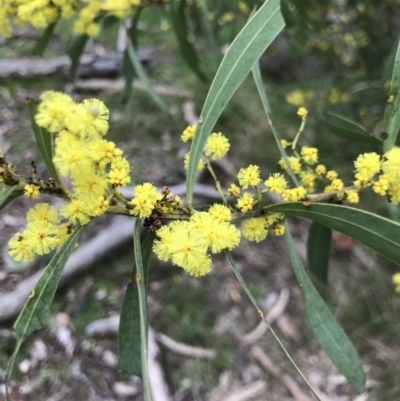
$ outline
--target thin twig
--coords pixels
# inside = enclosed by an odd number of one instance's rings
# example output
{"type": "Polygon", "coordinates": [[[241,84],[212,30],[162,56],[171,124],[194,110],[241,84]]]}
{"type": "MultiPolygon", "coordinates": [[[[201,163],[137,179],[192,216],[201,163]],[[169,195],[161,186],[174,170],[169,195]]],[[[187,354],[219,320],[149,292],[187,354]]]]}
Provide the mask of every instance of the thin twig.
{"type": "MultiPolygon", "coordinates": [[[[284,288],[281,292],[277,301],[270,311],[267,314],[266,318],[271,325],[285,310],[288,303],[289,297],[289,290],[284,288]]],[[[260,321],[256,328],[251,331],[243,336],[242,340],[248,344],[253,344],[257,342],[262,336],[264,336],[268,329],[268,326],[263,322],[265,321],[260,321]]]]}
{"type": "Polygon", "coordinates": [[[252,346],[251,353],[254,358],[258,360],[261,365],[272,375],[276,378],[279,379],[291,394],[296,401],[312,401],[307,395],[303,393],[299,386],[297,384],[291,377],[284,373],[276,366],[259,346],[252,346]]]}

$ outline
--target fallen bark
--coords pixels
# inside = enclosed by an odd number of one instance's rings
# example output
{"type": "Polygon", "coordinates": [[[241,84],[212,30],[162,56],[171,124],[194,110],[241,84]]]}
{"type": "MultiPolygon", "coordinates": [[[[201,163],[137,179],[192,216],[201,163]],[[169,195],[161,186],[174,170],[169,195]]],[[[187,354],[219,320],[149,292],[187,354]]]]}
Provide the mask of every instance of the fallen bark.
{"type": "MultiPolygon", "coordinates": [[[[70,71],[71,61],[67,55],[50,59],[34,58],[36,57],[0,60],[0,79],[13,78],[46,78],[50,76],[55,76],[63,78],[71,79],[70,71]]],[[[80,59],[79,67],[76,76],[79,78],[115,78],[122,75],[123,54],[114,52],[103,56],[99,56],[88,54],[83,54],[80,59]]],[[[149,65],[153,58],[153,49],[146,47],[138,49],[138,56],[143,65],[149,65]]]]}

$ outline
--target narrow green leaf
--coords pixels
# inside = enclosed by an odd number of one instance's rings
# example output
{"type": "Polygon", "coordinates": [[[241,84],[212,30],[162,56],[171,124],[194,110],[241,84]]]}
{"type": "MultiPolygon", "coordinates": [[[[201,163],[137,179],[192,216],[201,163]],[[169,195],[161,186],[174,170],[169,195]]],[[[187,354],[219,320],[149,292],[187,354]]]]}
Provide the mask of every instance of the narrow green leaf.
{"type": "Polygon", "coordinates": [[[40,153],[49,171],[52,178],[61,186],[61,181],[59,177],[56,169],[53,162],[53,135],[49,132],[43,128],[38,126],[35,120],[35,116],[37,112],[38,104],[37,102],[31,99],[27,99],[27,104],[30,116],[31,123],[36,143],[38,147],[40,153]]]}
{"type": "Polygon", "coordinates": [[[137,218],[135,222],[133,237],[133,241],[135,264],[137,273],[135,278],[136,280],[139,305],[140,327],[141,361],[143,396],[144,401],[151,401],[152,398],[149,380],[148,363],[148,333],[147,310],[147,290],[146,292],[147,282],[146,277],[144,272],[142,251],[141,250],[140,237],[141,219],[137,218]]]}
{"type": "Polygon", "coordinates": [[[369,247],[394,262],[400,264],[400,224],[372,213],[346,206],[333,204],[312,203],[308,206],[304,206],[302,202],[288,202],[270,206],[263,209],[266,211],[277,212],[305,217],[342,233],[369,247]]]}
{"type": "Polygon", "coordinates": [[[253,77],[264,109],[266,114],[268,123],[272,131],[277,145],[281,155],[284,161],[288,171],[292,179],[295,186],[301,186],[291,167],[285,151],[281,143],[280,137],[274,126],[272,119],[272,115],[267,95],[264,89],[262,79],[260,67],[258,61],[252,68],[253,77]]]}
{"type": "Polygon", "coordinates": [[[361,361],[353,345],[345,333],[334,318],[328,307],[320,296],[310,280],[295,248],[292,237],[286,224],[285,235],[294,272],[301,289],[309,322],[318,341],[330,359],[343,375],[344,375],[355,390],[360,392],[364,389],[365,378],[361,361]]]}
{"type": "MultiPolygon", "coordinates": [[[[137,273],[136,264],[134,264],[130,280],[127,286],[126,293],[121,312],[119,330],[119,341],[118,352],[119,366],[121,370],[127,373],[136,375],[142,377],[141,354],[140,322],[138,290],[136,282],[136,275],[137,273]]],[[[141,247],[143,262],[144,275],[146,283],[148,279],[148,269],[151,252],[154,239],[154,235],[149,234],[143,243],[141,247]]]]}
{"type": "Polygon", "coordinates": [[[20,196],[24,193],[23,189],[17,186],[13,186],[8,188],[0,193],[0,210],[1,210],[7,206],[10,202],[20,196]]]}
{"type": "Polygon", "coordinates": [[[380,80],[380,86],[384,86],[385,83],[391,78],[392,74],[397,51],[399,45],[400,35],[396,40],[393,45],[390,53],[385,63],[380,80]]]}
{"type": "Polygon", "coordinates": [[[153,100],[160,108],[163,112],[168,112],[167,106],[162,98],[158,95],[148,77],[140,61],[134,48],[131,43],[127,48],[129,59],[137,75],[146,87],[147,91],[153,100]]]}
{"type": "Polygon", "coordinates": [[[199,59],[196,51],[194,46],[188,39],[189,32],[188,28],[186,24],[186,17],[185,12],[187,11],[186,4],[186,0],[173,0],[170,4],[170,17],[173,30],[179,46],[181,55],[186,63],[191,69],[203,82],[208,82],[206,77],[199,67],[199,59]]]}
{"type": "Polygon", "coordinates": [[[55,293],[64,267],[73,250],[75,245],[83,230],[87,226],[79,226],[73,231],[63,245],[59,249],[45,269],[28,299],[14,326],[17,338],[17,344],[14,352],[7,366],[6,379],[6,386],[8,389],[8,384],[11,377],[15,359],[23,342],[33,332],[42,328],[46,322],[55,293]]]}
{"type": "Polygon", "coordinates": [[[388,134],[388,138],[384,141],[383,146],[384,153],[388,151],[394,146],[400,127],[400,108],[399,110],[400,102],[400,41],[399,41],[395,58],[392,75],[391,81],[391,85],[389,97],[385,108],[384,119],[384,131],[388,134]]]}
{"type": "Polygon", "coordinates": [[[333,134],[344,137],[353,141],[375,144],[382,143],[379,139],[372,135],[367,132],[367,129],[360,124],[351,119],[333,112],[328,112],[324,117],[324,122],[333,129],[333,134]]]}
{"type": "Polygon", "coordinates": [[[70,61],[71,59],[70,74],[73,79],[74,78],[76,74],[79,64],[80,58],[84,50],[89,39],[88,35],[82,34],[84,35],[79,35],[75,40],[69,53],[70,61]]]}
{"type": "Polygon", "coordinates": [[[323,284],[328,285],[328,272],[332,234],[332,230],[330,228],[315,222],[313,222],[310,226],[307,243],[307,255],[308,267],[315,277],[319,279],[323,284]]]}
{"type": "Polygon", "coordinates": [[[53,34],[55,28],[58,22],[58,19],[57,21],[47,26],[42,35],[36,43],[33,49],[32,50],[33,55],[40,56],[42,56],[47,47],[48,44],[53,34]]]}
{"type": "Polygon", "coordinates": [[[265,317],[258,304],[254,296],[247,285],[239,271],[232,257],[231,253],[227,250],[225,250],[225,254],[230,265],[234,273],[245,292],[248,297],[256,309],[258,314],[264,322],[279,345],[292,365],[304,381],[311,391],[314,394],[318,401],[322,401],[321,400],[315,390],[303,374],[291,356],[286,348],[277,335],[268,321],[265,317]]]}
{"type": "Polygon", "coordinates": [[[201,114],[197,128],[195,137],[191,147],[189,163],[186,183],[188,204],[190,208],[193,200],[193,191],[197,166],[208,137],[215,124],[228,102],[256,62],[272,41],[284,27],[284,22],[280,10],[280,0],[268,0],[252,17],[234,40],[221,63],[210,89],[201,114]]]}

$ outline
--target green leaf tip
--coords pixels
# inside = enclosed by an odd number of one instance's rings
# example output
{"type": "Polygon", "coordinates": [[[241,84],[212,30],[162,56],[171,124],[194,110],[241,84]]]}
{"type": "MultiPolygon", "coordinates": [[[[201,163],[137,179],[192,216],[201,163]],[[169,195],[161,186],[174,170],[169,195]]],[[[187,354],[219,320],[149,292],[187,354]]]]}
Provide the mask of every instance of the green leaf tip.
{"type": "Polygon", "coordinates": [[[254,65],[285,25],[280,9],[280,0],[269,0],[257,11],[235,38],[223,59],[212,83],[202,110],[194,139],[191,148],[186,184],[187,200],[189,207],[192,205],[194,184],[197,166],[207,140],[216,122],[229,101],[254,65]]]}
{"type": "Polygon", "coordinates": [[[361,361],[353,345],[343,330],[336,321],[329,309],[313,285],[301,261],[294,244],[287,223],[286,225],[285,236],[293,269],[302,291],[303,298],[310,325],[318,341],[328,356],[341,373],[346,377],[349,382],[356,391],[360,392],[364,389],[365,381],[365,377],[361,361]]]}

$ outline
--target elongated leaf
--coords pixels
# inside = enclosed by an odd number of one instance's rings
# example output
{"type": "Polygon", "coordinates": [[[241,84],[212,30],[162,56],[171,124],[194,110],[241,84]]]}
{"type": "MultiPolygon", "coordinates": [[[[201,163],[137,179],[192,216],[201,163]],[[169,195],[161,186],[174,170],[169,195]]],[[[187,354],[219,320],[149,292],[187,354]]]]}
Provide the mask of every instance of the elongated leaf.
{"type": "Polygon", "coordinates": [[[286,226],[285,235],[294,272],[301,289],[306,310],[310,324],[318,341],[328,356],[334,364],[356,390],[360,392],[364,389],[365,378],[361,362],[355,348],[342,329],[335,320],[328,307],[318,293],[307,274],[296,250],[288,227],[286,226]]]}
{"type": "Polygon", "coordinates": [[[80,58],[84,50],[89,39],[90,38],[86,35],[80,35],[75,40],[69,53],[70,61],[71,59],[70,74],[72,78],[74,78],[76,74],[79,64],[80,58]]]}
{"type": "Polygon", "coordinates": [[[384,141],[383,146],[384,153],[388,151],[394,146],[400,127],[400,56],[400,41],[399,41],[395,58],[392,75],[390,92],[388,100],[385,108],[384,119],[384,131],[388,134],[388,138],[384,141]]]}
{"type": "MultiPolygon", "coordinates": [[[[127,286],[126,293],[121,312],[119,330],[119,345],[118,350],[119,366],[121,370],[127,373],[142,376],[141,355],[140,323],[138,289],[136,282],[136,275],[137,273],[136,264],[134,264],[130,280],[127,286]]],[[[141,247],[143,262],[144,275],[146,283],[148,279],[148,269],[151,251],[154,239],[154,235],[149,234],[141,247]]]]}
{"type": "Polygon", "coordinates": [[[15,187],[10,187],[8,188],[4,191],[0,192],[0,210],[1,210],[7,206],[10,202],[23,194],[24,192],[20,187],[14,186],[15,187]]]}
{"type": "Polygon", "coordinates": [[[64,267],[68,259],[72,252],[74,247],[82,232],[86,226],[78,226],[70,235],[54,256],[44,271],[28,299],[14,326],[17,338],[17,343],[16,348],[8,364],[7,369],[6,378],[7,388],[11,376],[15,360],[21,346],[25,339],[33,332],[42,328],[46,322],[53,299],[64,267]]]}
{"type": "Polygon", "coordinates": [[[42,35],[35,45],[32,51],[33,54],[37,56],[42,56],[47,47],[48,44],[53,34],[55,28],[58,22],[58,19],[57,21],[47,26],[42,35]]]}
{"type": "Polygon", "coordinates": [[[149,380],[148,363],[148,340],[147,336],[148,332],[147,311],[147,293],[146,289],[147,285],[144,271],[140,240],[140,234],[141,220],[137,217],[135,224],[133,235],[133,242],[136,272],[136,281],[138,294],[140,322],[141,366],[143,394],[144,401],[151,401],[152,399],[149,380]]]}
{"type": "Polygon", "coordinates": [[[330,228],[315,222],[313,222],[310,226],[307,243],[307,254],[308,268],[314,275],[317,278],[326,285],[328,284],[328,270],[330,255],[331,240],[332,236],[332,231],[330,228]]]}
{"type": "Polygon", "coordinates": [[[265,210],[300,216],[304,217],[331,228],[344,234],[367,246],[400,265],[400,224],[372,213],[346,206],[331,204],[321,204],[313,203],[307,206],[300,202],[288,202],[266,207],[265,210]]]}
{"type": "Polygon", "coordinates": [[[132,44],[130,44],[127,48],[129,59],[137,75],[142,82],[145,86],[148,93],[156,104],[157,104],[163,112],[168,112],[167,106],[162,98],[158,95],[148,77],[142,65],[132,44]]]}
{"type": "Polygon", "coordinates": [[[35,118],[36,112],[37,114],[38,103],[28,98],[27,103],[29,112],[33,131],[36,143],[38,147],[40,153],[50,173],[52,178],[61,186],[61,181],[59,177],[56,169],[53,162],[53,135],[49,132],[36,124],[35,118]]]}
{"type": "Polygon", "coordinates": [[[180,52],[184,60],[187,64],[192,70],[203,82],[208,82],[206,77],[199,67],[199,59],[195,48],[192,44],[188,39],[189,32],[187,27],[185,18],[186,4],[186,0],[173,0],[170,5],[170,16],[172,27],[180,49],[180,52]]]}
{"type": "Polygon", "coordinates": [[[368,133],[365,127],[358,123],[353,120],[341,115],[332,112],[328,112],[325,116],[324,120],[329,126],[334,128],[333,133],[340,136],[344,137],[353,141],[375,144],[382,143],[379,139],[369,134],[368,133]]]}
{"type": "Polygon", "coordinates": [[[266,114],[268,123],[272,131],[277,145],[279,150],[282,157],[285,162],[287,170],[293,181],[296,186],[299,186],[300,184],[291,167],[285,151],[281,143],[280,137],[274,126],[272,119],[272,115],[271,110],[269,104],[268,98],[263,86],[261,72],[260,67],[258,62],[252,67],[252,72],[255,83],[263,105],[264,111],[266,114]]]}
{"type": "Polygon", "coordinates": [[[188,204],[191,208],[193,197],[193,191],[197,166],[208,137],[216,122],[230,99],[256,62],[272,41],[284,27],[284,22],[280,10],[280,0],[268,0],[249,21],[235,39],[231,45],[222,62],[211,86],[202,111],[194,140],[191,147],[189,163],[186,183],[188,204]]]}

